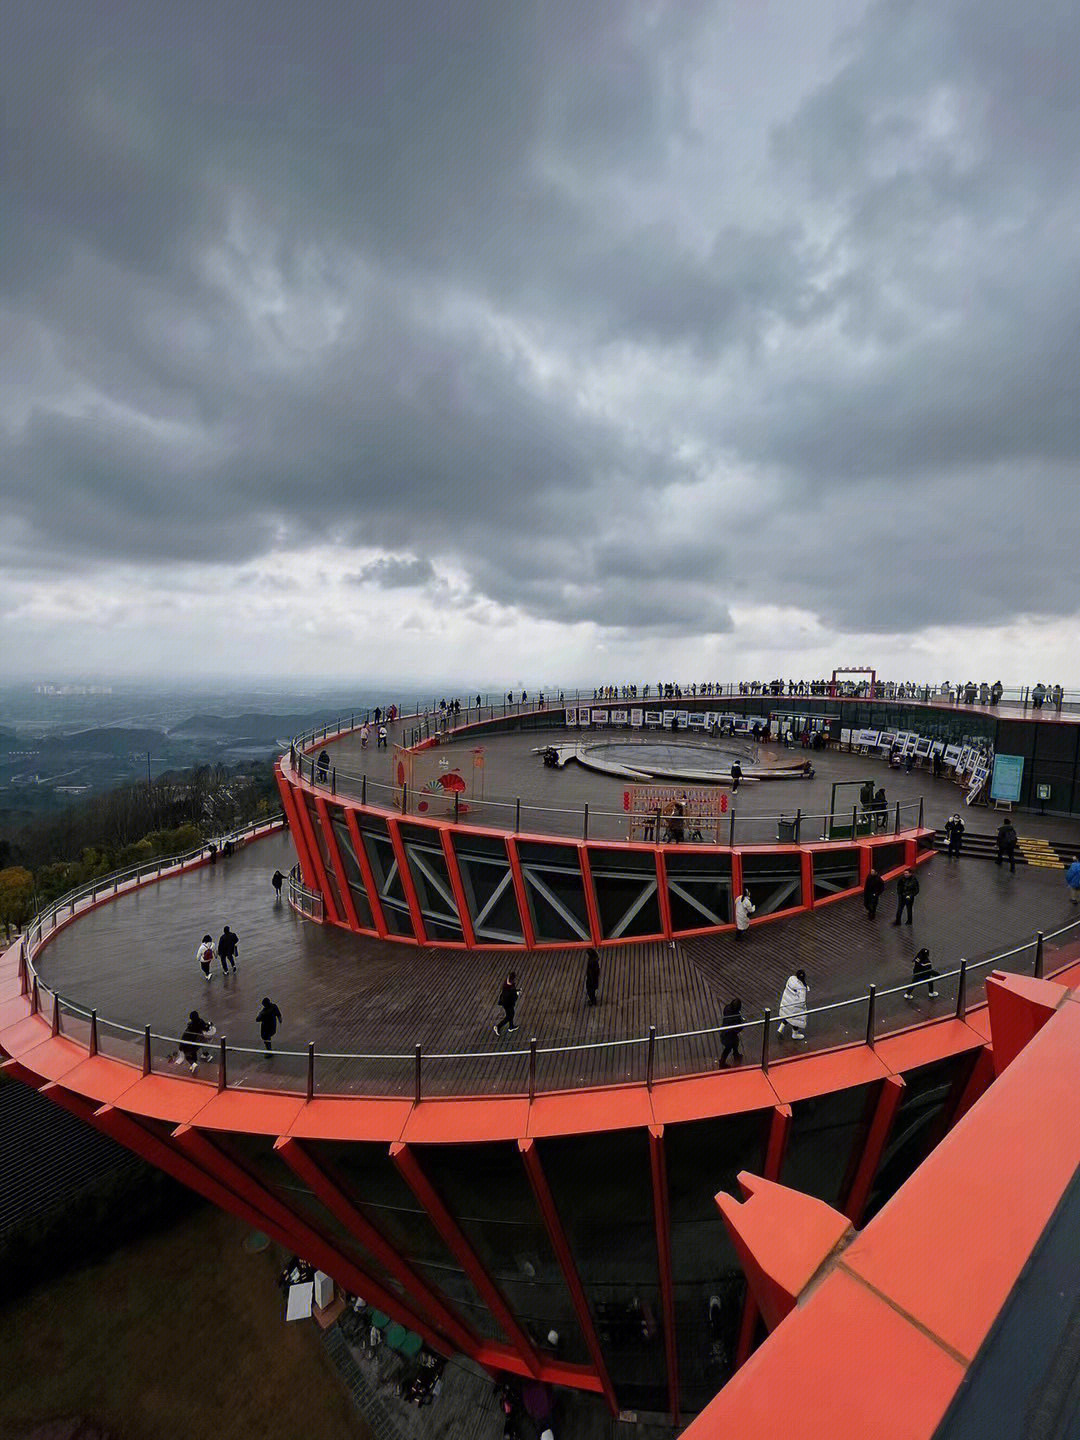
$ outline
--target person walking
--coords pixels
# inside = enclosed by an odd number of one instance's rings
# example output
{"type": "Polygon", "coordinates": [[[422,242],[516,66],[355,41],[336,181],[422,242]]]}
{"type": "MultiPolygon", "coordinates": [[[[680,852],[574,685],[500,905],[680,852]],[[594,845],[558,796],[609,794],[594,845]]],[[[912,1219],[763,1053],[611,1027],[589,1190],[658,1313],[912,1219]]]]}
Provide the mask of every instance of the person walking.
{"type": "Polygon", "coordinates": [[[997,854],[995,863],[1000,867],[1005,860],[1009,861],[1010,873],[1015,874],[1016,862],[1015,856],[1018,839],[1017,833],[1010,819],[1006,817],[998,829],[996,838],[997,854]]]}
{"type": "Polygon", "coordinates": [[[215,1034],[215,1026],[201,1017],[197,1010],[192,1010],[189,1014],[189,1019],[181,1037],[180,1054],[184,1063],[187,1063],[191,1072],[195,1073],[197,1068],[199,1044],[215,1034]]]}
{"type": "Polygon", "coordinates": [[[590,947],[587,952],[587,958],[585,976],[585,986],[587,997],[587,1003],[591,1006],[597,1005],[597,996],[600,973],[600,965],[598,952],[595,947],[590,947]]]}
{"type": "Polygon", "coordinates": [[[937,998],[938,992],[934,984],[938,972],[932,968],[929,949],[923,946],[917,952],[913,959],[911,984],[904,992],[904,998],[911,1001],[914,997],[913,992],[917,985],[927,985],[927,993],[930,998],[937,998]]]}
{"type": "Polygon", "coordinates": [[[734,908],[735,932],[735,941],[741,941],[749,929],[751,917],[755,912],[755,908],[753,904],[748,889],[744,891],[736,900],[734,908]]]}
{"type": "Polygon", "coordinates": [[[777,1034],[782,1037],[786,1027],[790,1029],[793,1040],[805,1041],[806,1033],[808,981],[804,970],[800,969],[788,978],[781,999],[778,1014],[777,1034]]]}
{"type": "Polygon", "coordinates": [[[913,924],[913,907],[914,901],[920,890],[919,882],[912,869],[907,868],[900,877],[897,884],[897,904],[896,917],[892,923],[895,927],[900,925],[903,913],[906,908],[907,916],[906,924],[913,924]]]}
{"type": "Polygon", "coordinates": [[[1080,855],[1075,855],[1065,874],[1065,880],[1070,901],[1075,905],[1080,903],[1080,855]]]}
{"type": "Polygon", "coordinates": [[[503,1018],[493,1026],[494,1034],[499,1035],[505,1025],[509,1033],[513,1033],[517,1028],[515,1021],[515,1009],[520,993],[516,985],[516,975],[514,971],[510,971],[501,988],[497,1003],[504,1013],[503,1018]]]}
{"type": "Polygon", "coordinates": [[[238,947],[238,937],[226,924],[218,942],[217,951],[221,964],[223,974],[228,974],[231,965],[232,974],[236,974],[236,958],[238,947]]]}
{"type": "Polygon", "coordinates": [[[388,732],[385,725],[380,725],[377,734],[377,748],[388,748],[388,732]]]}
{"type": "Polygon", "coordinates": [[[741,998],[735,997],[724,1006],[722,1018],[722,1048],[719,1064],[719,1068],[726,1068],[729,1056],[732,1057],[734,1065],[741,1065],[743,1058],[740,1041],[743,1024],[743,1018],[741,1006],[741,998]]]}
{"type": "Polygon", "coordinates": [[[863,892],[863,902],[870,921],[875,918],[878,903],[884,890],[884,882],[880,874],[872,867],[869,872],[864,883],[863,892]]]}
{"type": "Polygon", "coordinates": [[[263,997],[261,1007],[256,1017],[256,1021],[259,1025],[264,1047],[268,1052],[272,1050],[272,1039],[282,1019],[281,1011],[272,1001],[269,997],[263,997]]]}
{"type": "Polygon", "coordinates": [[[965,827],[964,822],[959,813],[955,812],[946,823],[944,830],[945,837],[947,841],[947,853],[949,858],[959,858],[965,827]]]}
{"type": "Polygon", "coordinates": [[[732,762],[730,769],[731,781],[730,789],[732,795],[737,794],[742,777],[741,765],[737,760],[732,762]]]}
{"type": "Polygon", "coordinates": [[[211,935],[205,934],[198,948],[197,956],[204,978],[209,982],[212,978],[212,968],[215,955],[214,947],[211,935]]]}
{"type": "Polygon", "coordinates": [[[272,877],[272,883],[275,894],[275,903],[280,903],[282,896],[282,889],[285,878],[284,874],[277,868],[272,877]]]}
{"type": "Polygon", "coordinates": [[[884,787],[879,787],[875,793],[874,800],[874,830],[886,830],[888,823],[888,806],[884,787]]]}

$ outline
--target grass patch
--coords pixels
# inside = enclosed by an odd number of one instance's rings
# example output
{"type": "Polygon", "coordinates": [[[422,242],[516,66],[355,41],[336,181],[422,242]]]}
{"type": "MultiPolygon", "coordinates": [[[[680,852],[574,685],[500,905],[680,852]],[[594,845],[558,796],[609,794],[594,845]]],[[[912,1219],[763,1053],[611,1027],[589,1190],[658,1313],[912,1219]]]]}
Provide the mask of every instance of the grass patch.
{"type": "Polygon", "coordinates": [[[242,1440],[293,1440],[300,1434],[323,1440],[370,1440],[370,1435],[334,1375],[314,1322],[284,1323],[284,1302],[275,1282],[283,1260],[275,1248],[251,1256],[241,1249],[247,1226],[207,1206],[162,1234],[143,1237],[99,1263],[87,1265],[0,1308],[0,1331],[4,1336],[5,1385],[0,1388],[0,1433],[50,1419],[77,1416],[94,1420],[123,1440],[204,1440],[211,1434],[242,1440]]]}

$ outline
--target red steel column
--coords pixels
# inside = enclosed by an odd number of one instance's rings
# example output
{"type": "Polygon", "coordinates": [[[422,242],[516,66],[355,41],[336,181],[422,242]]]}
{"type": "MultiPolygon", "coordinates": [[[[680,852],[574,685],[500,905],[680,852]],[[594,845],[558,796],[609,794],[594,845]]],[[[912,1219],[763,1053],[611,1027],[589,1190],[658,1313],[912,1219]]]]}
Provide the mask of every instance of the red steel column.
{"type": "Polygon", "coordinates": [[[853,1225],[858,1226],[885,1146],[888,1140],[899,1104],[906,1086],[901,1076],[889,1075],[882,1083],[861,1156],[843,1211],[853,1225]]]}
{"type": "Polygon", "coordinates": [[[814,905],[814,889],[813,866],[814,856],[812,852],[803,848],[800,852],[800,876],[803,904],[805,909],[812,909],[814,905]]]}
{"type": "Polygon", "coordinates": [[[587,845],[583,842],[577,846],[581,874],[592,943],[595,947],[600,945],[602,938],[598,904],[594,891],[587,845]]]}
{"type": "Polygon", "coordinates": [[[303,881],[309,889],[317,889],[317,873],[312,862],[306,834],[301,825],[296,791],[276,769],[275,774],[290,833],[296,850],[303,881]]]}
{"type": "Polygon", "coordinates": [[[526,887],[516,840],[513,836],[506,836],[505,842],[522,929],[525,947],[531,949],[536,948],[537,942],[528,903],[526,887]]]}
{"type": "Polygon", "coordinates": [[[390,1274],[426,1309],[460,1350],[475,1357],[480,1347],[480,1340],[432,1289],[349,1199],[342,1189],[323,1169],[298,1140],[284,1136],[276,1140],[274,1148],[289,1167],[312,1190],[327,1209],[390,1274]]]}
{"type": "Polygon", "coordinates": [[[517,1145],[551,1244],[563,1274],[587,1348],[613,1414],[618,1414],[618,1405],[577,1267],[533,1139],[518,1139],[517,1145]]]}
{"type": "Polygon", "coordinates": [[[654,854],[656,867],[658,890],[658,897],[664,938],[670,941],[674,938],[666,864],[661,846],[656,846],[654,854]]]}
{"type": "Polygon", "coordinates": [[[426,1212],[445,1243],[501,1325],[507,1337],[523,1362],[534,1376],[539,1376],[541,1367],[531,1341],[514,1316],[501,1292],[487,1273],[472,1247],[427,1178],[409,1145],[397,1141],[389,1148],[391,1158],[420,1205],[426,1212]]]}
{"type": "MultiPolygon", "coordinates": [[[[793,1113],[790,1105],[785,1103],[774,1106],[770,1118],[763,1177],[778,1182],[788,1141],[793,1113]]],[[[748,1286],[745,1299],[735,1360],[737,1369],[749,1358],[758,1319],[758,1308],[748,1286]]]]}
{"type": "Polygon", "coordinates": [[[459,914],[465,945],[470,948],[476,948],[476,940],[467,904],[463,885],[451,837],[451,828],[447,825],[441,825],[438,831],[443,854],[459,914]]]}
{"type": "Polygon", "coordinates": [[[665,1331],[665,1352],[667,1367],[669,1406],[676,1427],[680,1422],[678,1366],[670,1237],[670,1213],[665,1151],[663,1139],[664,1127],[660,1125],[649,1125],[649,1143],[655,1228],[665,1331]]]}
{"type": "Polygon", "coordinates": [[[301,791],[296,798],[296,806],[302,831],[306,837],[312,862],[317,880],[317,888],[321,891],[324,903],[324,911],[334,923],[339,923],[341,919],[337,910],[315,834],[313,825],[306,801],[306,792],[301,791]]]}
{"type": "Polygon", "coordinates": [[[374,876],[364,845],[356,817],[356,812],[351,806],[345,808],[346,823],[355,848],[356,857],[360,869],[372,914],[376,930],[380,938],[386,939],[389,933],[374,876]]]}
{"type": "Polygon", "coordinates": [[[398,819],[387,816],[386,822],[387,828],[398,864],[404,894],[411,914],[416,941],[420,944],[427,944],[427,936],[419,904],[408,863],[403,836],[400,832],[398,819]]]}
{"type": "Polygon", "coordinates": [[[290,1238],[291,1246],[308,1261],[328,1273],[348,1280],[349,1288],[376,1302],[380,1308],[400,1317],[436,1349],[444,1352],[450,1346],[447,1338],[413,1310],[402,1297],[390,1293],[350,1258],[341,1254],[334,1245],[305,1221],[297,1217],[241,1166],[197,1130],[188,1125],[180,1125],[169,1137],[190,1161],[208,1174],[218,1176],[239,1200],[264,1216],[290,1238]]]}
{"type": "Polygon", "coordinates": [[[327,847],[336,876],[346,912],[346,918],[352,931],[359,931],[359,923],[330,816],[329,807],[325,799],[319,795],[316,799],[316,805],[322,825],[327,847]]]}

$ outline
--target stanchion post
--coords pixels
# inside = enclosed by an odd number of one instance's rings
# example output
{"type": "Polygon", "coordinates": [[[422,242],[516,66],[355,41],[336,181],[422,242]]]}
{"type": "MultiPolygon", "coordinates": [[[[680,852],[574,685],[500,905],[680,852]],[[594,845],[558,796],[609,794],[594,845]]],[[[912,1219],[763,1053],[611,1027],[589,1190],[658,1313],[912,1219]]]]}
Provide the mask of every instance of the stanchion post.
{"type": "Polygon", "coordinates": [[[515,821],[514,830],[515,834],[520,832],[521,808],[521,802],[519,797],[515,801],[515,821]]]}
{"type": "Polygon", "coordinates": [[[536,1037],[532,1037],[530,1041],[529,1052],[529,1070],[528,1087],[530,1104],[535,1097],[536,1070],[537,1048],[537,1041],[536,1037]]]}
{"type": "Polygon", "coordinates": [[[150,1074],[152,1069],[151,1025],[146,1025],[144,1029],[143,1044],[142,1073],[144,1077],[150,1074]]]}
{"type": "Polygon", "coordinates": [[[1044,932],[1040,931],[1036,933],[1036,944],[1034,964],[1034,978],[1043,978],[1044,972],[1044,932]]]}
{"type": "Polygon", "coordinates": [[[97,1009],[91,1009],[88,1051],[89,1058],[98,1055],[98,1034],[97,1009]]]}
{"type": "Polygon", "coordinates": [[[729,848],[734,848],[735,840],[735,831],[736,813],[734,807],[732,807],[729,818],[729,841],[728,839],[729,848]]]}
{"type": "Polygon", "coordinates": [[[307,1083],[306,1090],[306,1097],[308,1102],[313,1101],[315,1090],[315,1047],[314,1042],[309,1042],[308,1049],[307,1083]]]}
{"type": "Polygon", "coordinates": [[[900,834],[901,822],[900,803],[898,799],[895,803],[894,830],[894,834],[900,834]]]}
{"type": "Polygon", "coordinates": [[[770,1031],[771,1011],[766,1007],[764,1014],[762,1032],[760,1065],[764,1072],[768,1072],[770,1057],[770,1031]]]}
{"type": "Polygon", "coordinates": [[[964,1020],[966,1015],[966,1007],[967,963],[966,959],[961,959],[959,967],[957,999],[955,1012],[957,1020],[964,1020]]]}
{"type": "Polygon", "coordinates": [[[220,1041],[219,1052],[219,1061],[217,1087],[219,1093],[223,1092],[227,1087],[227,1056],[226,1037],[222,1036],[220,1041]]]}
{"type": "Polygon", "coordinates": [[[367,779],[366,773],[362,775],[361,804],[365,806],[367,802],[366,797],[367,779]]]}
{"type": "Polygon", "coordinates": [[[587,802],[584,804],[583,817],[583,841],[588,841],[589,816],[589,806],[587,802]]]}
{"type": "Polygon", "coordinates": [[[416,1044],[414,1052],[414,1102],[417,1106],[421,1103],[422,1085],[422,1048],[421,1044],[416,1044]]]}
{"type": "Polygon", "coordinates": [[[918,828],[922,830],[924,823],[924,797],[920,796],[919,802],[918,823],[918,828]]]}
{"type": "Polygon", "coordinates": [[[870,984],[867,999],[867,1013],[865,1043],[869,1048],[874,1049],[876,1034],[876,985],[870,984]]]}
{"type": "Polygon", "coordinates": [[[647,1075],[646,1077],[647,1089],[651,1090],[653,1085],[654,1065],[656,1033],[656,1027],[652,1024],[649,1029],[647,1057],[647,1075]]]}

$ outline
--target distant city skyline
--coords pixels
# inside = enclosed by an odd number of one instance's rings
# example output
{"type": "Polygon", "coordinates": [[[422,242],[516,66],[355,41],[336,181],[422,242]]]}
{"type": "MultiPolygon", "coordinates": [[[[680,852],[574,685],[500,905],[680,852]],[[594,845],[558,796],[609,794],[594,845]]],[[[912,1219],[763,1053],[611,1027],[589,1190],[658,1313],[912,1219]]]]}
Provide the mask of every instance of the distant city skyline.
{"type": "Polygon", "coordinates": [[[1022,14],[1007,0],[821,0],[817,5],[463,0],[450,7],[239,0],[228,6],[22,0],[5,13],[0,329],[0,646],[6,677],[62,683],[82,676],[250,680],[278,670],[294,681],[475,688],[816,676],[864,662],[893,680],[1079,684],[1076,473],[1080,449],[1077,241],[1080,194],[1080,7],[1055,0],[1022,14]]]}

